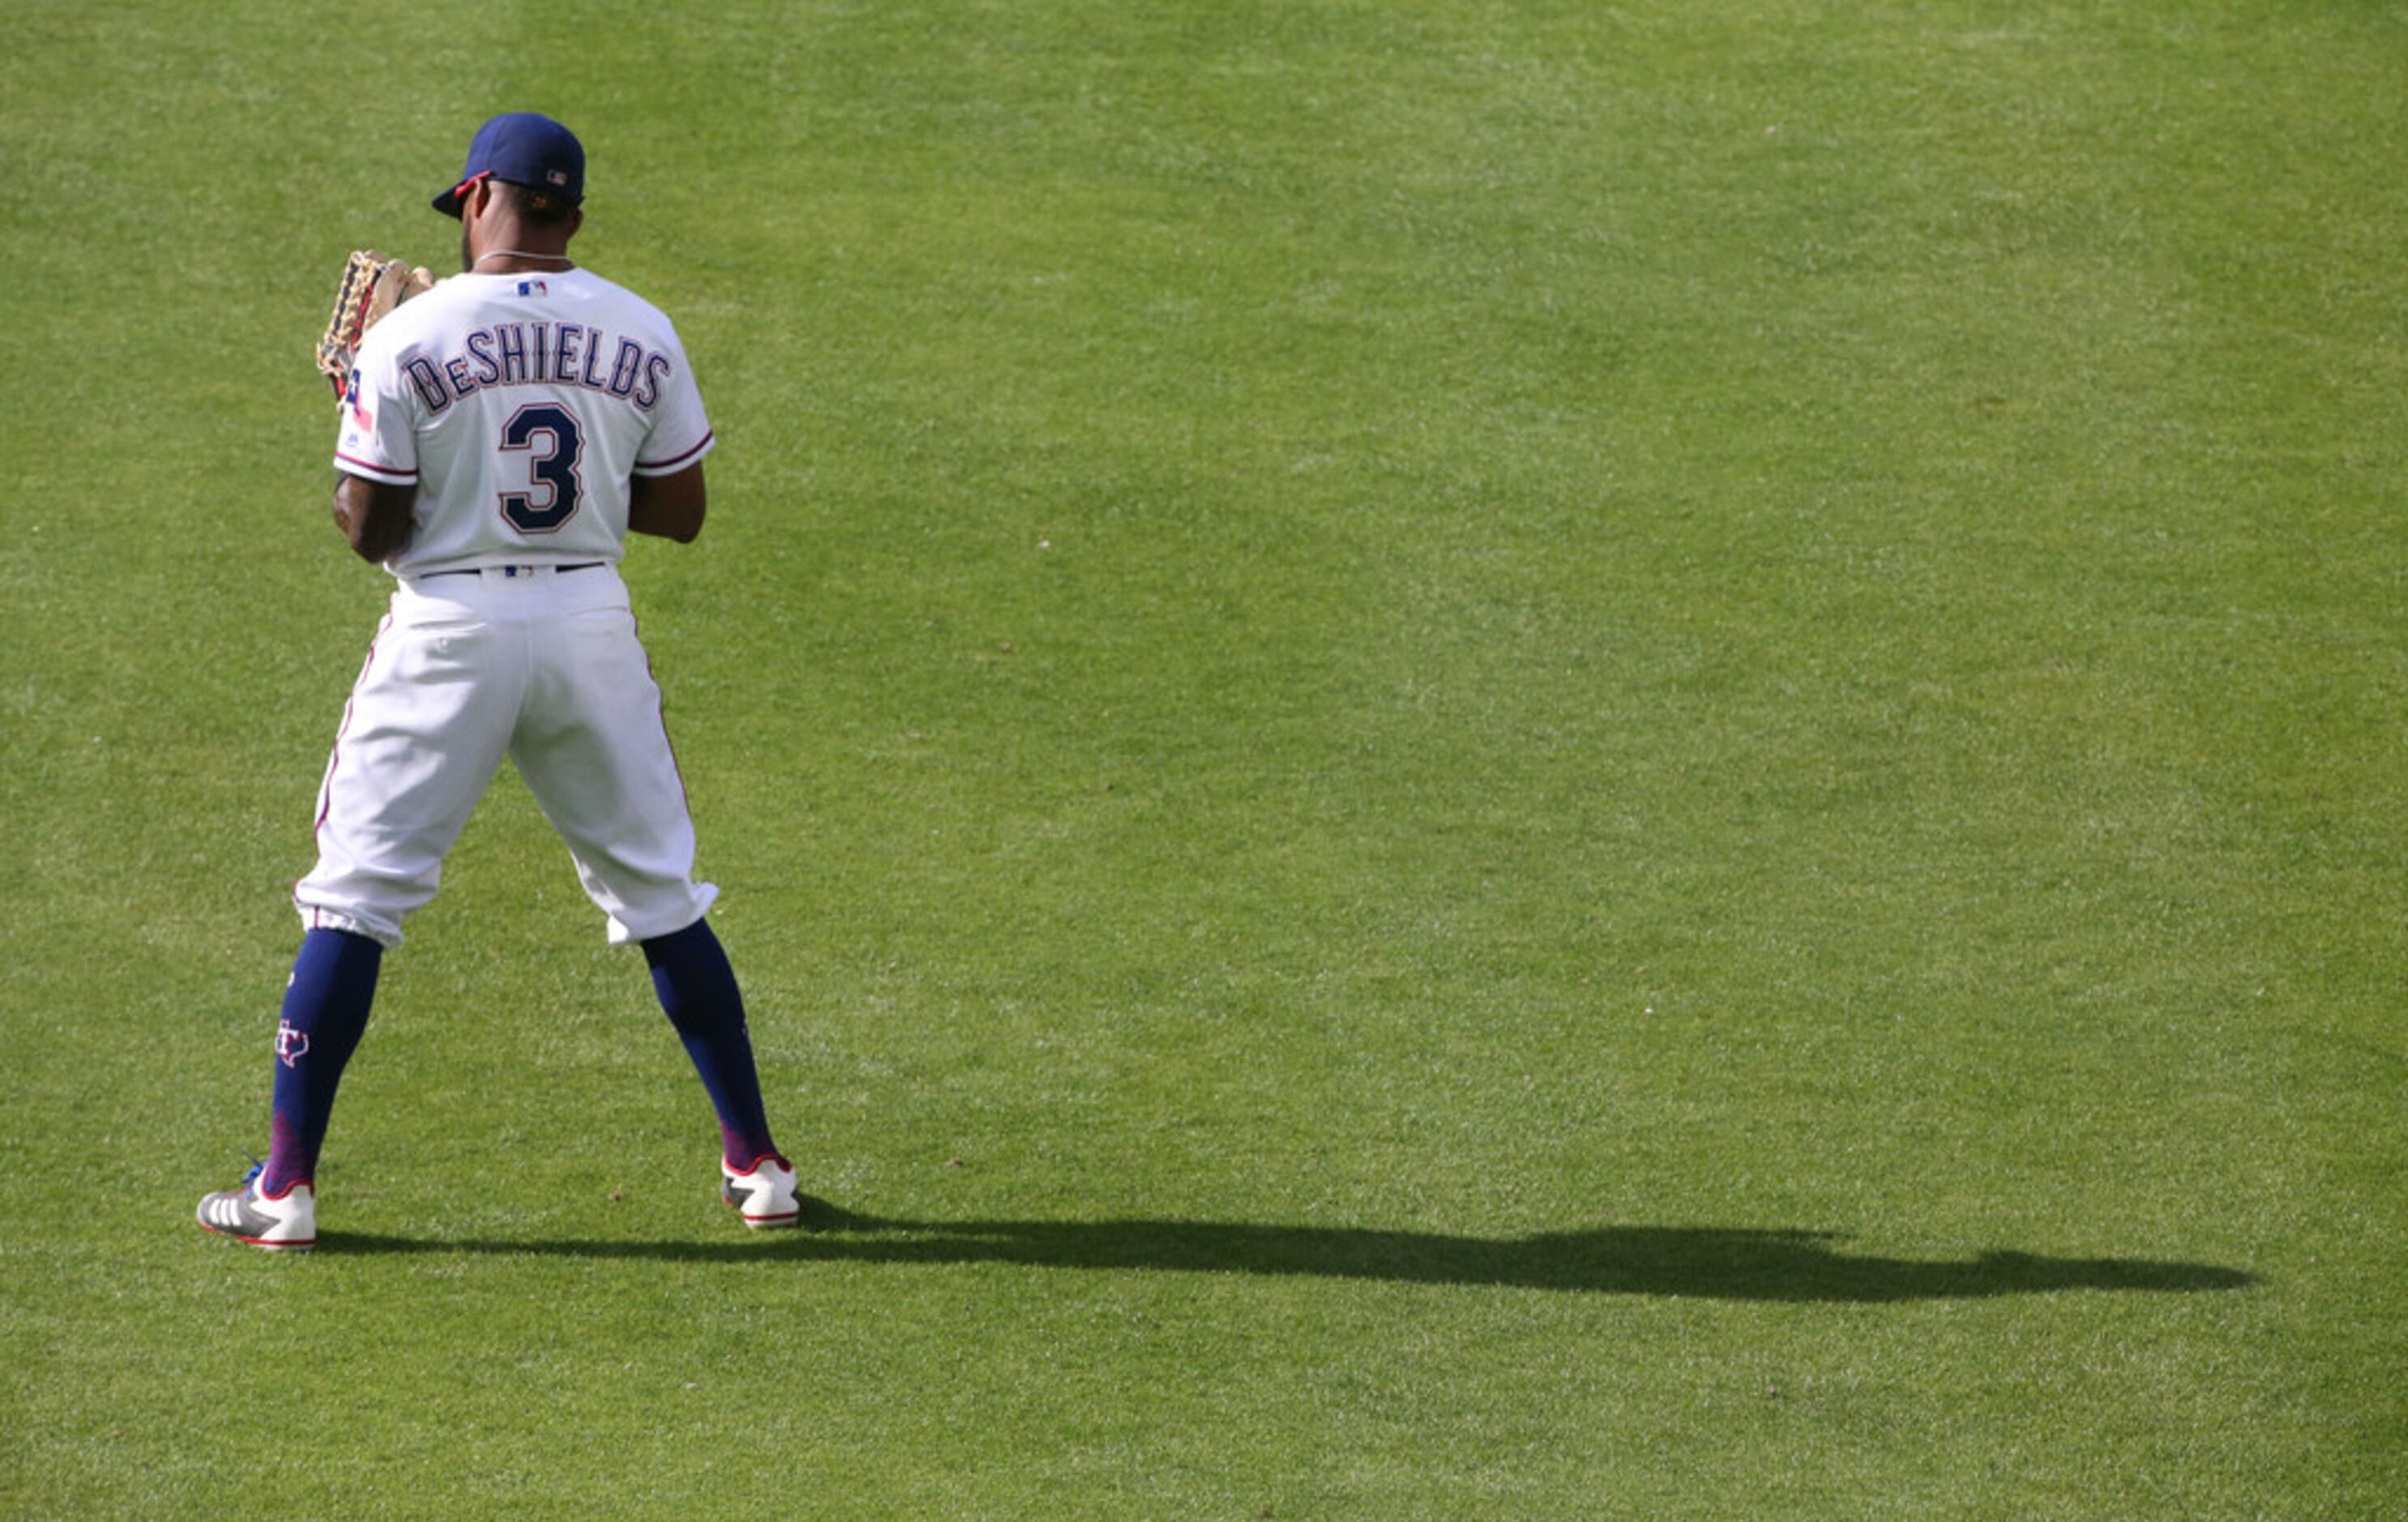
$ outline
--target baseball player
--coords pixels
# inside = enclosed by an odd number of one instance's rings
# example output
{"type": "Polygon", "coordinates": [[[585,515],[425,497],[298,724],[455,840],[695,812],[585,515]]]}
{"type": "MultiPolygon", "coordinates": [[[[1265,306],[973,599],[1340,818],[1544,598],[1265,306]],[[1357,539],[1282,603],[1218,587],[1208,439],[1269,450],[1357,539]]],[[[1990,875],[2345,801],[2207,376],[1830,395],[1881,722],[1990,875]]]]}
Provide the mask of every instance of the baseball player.
{"type": "Polygon", "coordinates": [[[722,1195],[752,1228],[793,1227],[800,1215],[794,1170],[768,1132],[738,982],[705,917],[717,890],[692,878],[694,835],[681,783],[618,565],[629,532],[693,541],[705,520],[704,459],[714,440],[679,335],[658,309],[575,264],[565,251],[582,221],[584,151],[566,126],[535,112],[495,116],[475,135],[461,179],[432,204],[461,222],[464,272],[392,311],[362,338],[340,409],[334,515],[356,553],[393,573],[398,583],[343,718],[317,805],[318,862],[294,892],[306,929],[276,1031],[270,1154],[239,1186],[201,1199],[202,1227],[269,1249],[308,1249],[315,1241],[313,1173],[342,1070],[366,1025],[382,953],[401,942],[404,919],[434,896],[444,856],[507,754],[565,840],[612,942],[642,946],[657,994],[718,1112],[723,1134],[722,1195]]]}

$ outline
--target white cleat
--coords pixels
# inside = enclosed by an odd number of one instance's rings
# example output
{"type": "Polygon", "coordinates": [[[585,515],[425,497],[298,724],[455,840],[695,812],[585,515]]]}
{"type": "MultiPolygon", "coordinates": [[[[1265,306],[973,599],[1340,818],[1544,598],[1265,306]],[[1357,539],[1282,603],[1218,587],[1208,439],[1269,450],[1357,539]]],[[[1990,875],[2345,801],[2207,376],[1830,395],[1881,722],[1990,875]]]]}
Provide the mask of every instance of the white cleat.
{"type": "Polygon", "coordinates": [[[294,1184],[280,1196],[269,1197],[259,1192],[261,1168],[254,1168],[239,1188],[205,1195],[196,1209],[196,1218],[201,1228],[267,1250],[306,1251],[314,1246],[314,1188],[307,1184],[294,1184]]]}
{"type": "Polygon", "coordinates": [[[738,1173],[723,1160],[722,1199],[738,1209],[748,1228],[757,1229],[795,1228],[800,1220],[800,1203],[795,1169],[783,1158],[771,1153],[757,1159],[752,1171],[738,1173]]]}

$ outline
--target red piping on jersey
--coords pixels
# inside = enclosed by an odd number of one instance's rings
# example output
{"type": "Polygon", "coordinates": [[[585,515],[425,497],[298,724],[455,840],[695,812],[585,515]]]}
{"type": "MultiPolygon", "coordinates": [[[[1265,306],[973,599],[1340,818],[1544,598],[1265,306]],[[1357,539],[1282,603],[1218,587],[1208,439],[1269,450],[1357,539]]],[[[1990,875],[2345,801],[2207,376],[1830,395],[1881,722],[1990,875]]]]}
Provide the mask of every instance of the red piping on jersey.
{"type": "Polygon", "coordinates": [[[405,477],[412,481],[417,479],[419,472],[415,467],[407,468],[391,467],[358,459],[337,451],[335,456],[338,462],[357,467],[365,470],[390,476],[405,477]]]}
{"type": "Polygon", "coordinates": [[[634,468],[644,471],[661,473],[674,469],[710,446],[714,441],[715,434],[708,429],[703,438],[687,451],[667,460],[657,462],[637,461],[634,468]]]}

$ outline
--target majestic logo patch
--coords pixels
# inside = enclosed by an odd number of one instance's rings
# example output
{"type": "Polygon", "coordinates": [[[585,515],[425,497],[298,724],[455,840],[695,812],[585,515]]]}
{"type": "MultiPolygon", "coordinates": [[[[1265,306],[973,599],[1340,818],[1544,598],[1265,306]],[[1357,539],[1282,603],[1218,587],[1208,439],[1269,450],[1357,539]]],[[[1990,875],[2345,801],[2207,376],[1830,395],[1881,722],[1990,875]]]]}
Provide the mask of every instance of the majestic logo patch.
{"type": "Polygon", "coordinates": [[[280,1022],[276,1040],[276,1055],[289,1068],[294,1068],[299,1057],[307,1054],[310,1045],[308,1035],[291,1027],[289,1022],[280,1022]]]}

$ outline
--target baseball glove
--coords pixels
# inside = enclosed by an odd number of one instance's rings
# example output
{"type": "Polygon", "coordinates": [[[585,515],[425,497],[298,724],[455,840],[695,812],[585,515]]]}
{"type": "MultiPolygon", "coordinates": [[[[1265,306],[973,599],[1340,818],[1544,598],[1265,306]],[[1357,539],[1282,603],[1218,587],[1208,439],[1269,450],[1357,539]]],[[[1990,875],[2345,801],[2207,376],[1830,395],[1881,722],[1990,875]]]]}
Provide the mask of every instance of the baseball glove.
{"type": "Polygon", "coordinates": [[[378,251],[365,250],[350,253],[332,311],[317,348],[317,367],[328,377],[338,398],[344,394],[359,343],[367,330],[402,302],[431,289],[435,280],[429,269],[387,257],[378,251]]]}

